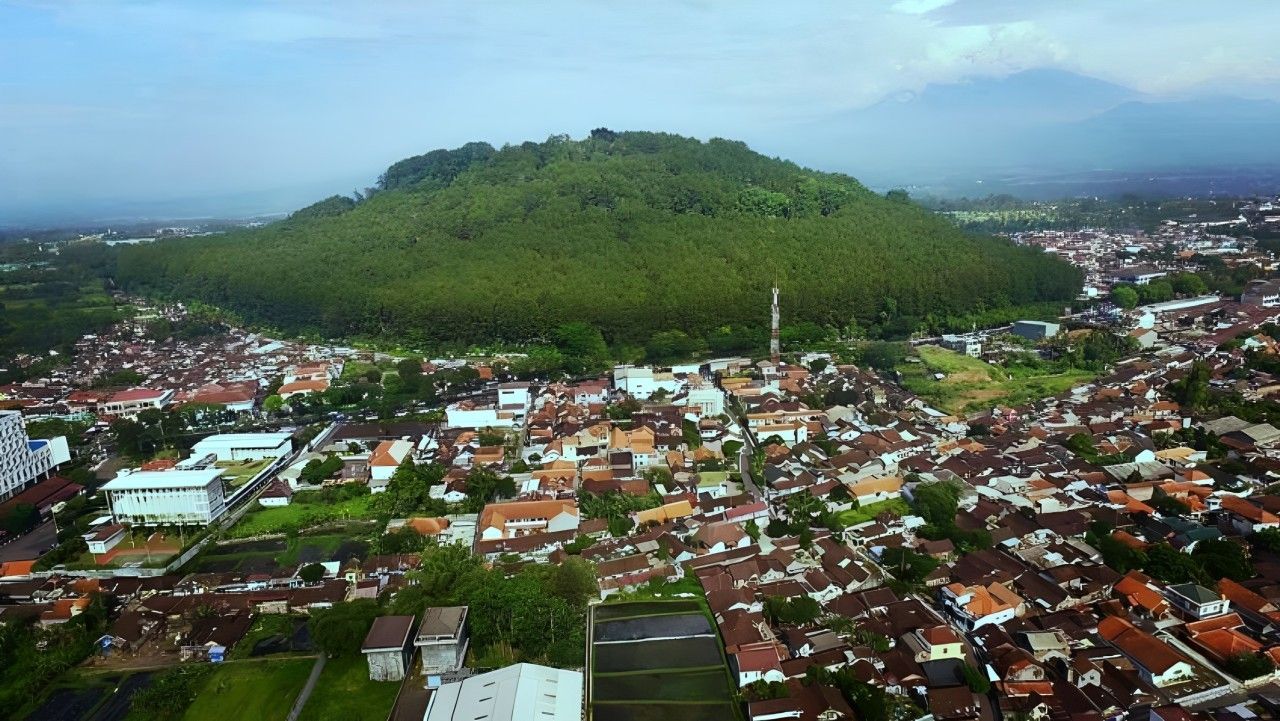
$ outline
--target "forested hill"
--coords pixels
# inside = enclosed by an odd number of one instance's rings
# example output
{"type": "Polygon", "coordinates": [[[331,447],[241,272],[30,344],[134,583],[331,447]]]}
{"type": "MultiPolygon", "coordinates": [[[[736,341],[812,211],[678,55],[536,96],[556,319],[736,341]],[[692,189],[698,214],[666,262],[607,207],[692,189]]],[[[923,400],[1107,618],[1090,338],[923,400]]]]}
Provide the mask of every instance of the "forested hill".
{"type": "Polygon", "coordinates": [[[779,280],[785,323],[800,333],[814,333],[814,324],[839,332],[854,323],[874,335],[903,335],[916,330],[967,327],[975,314],[997,315],[1000,308],[1071,299],[1080,287],[1080,274],[1061,261],[992,237],[967,234],[902,197],[876,195],[848,176],[816,172],[754,153],[742,143],[719,139],[704,142],[667,134],[597,130],[580,142],[563,136],[496,149],[480,142],[398,161],[363,198],[330,197],[272,225],[211,238],[171,240],[121,249],[117,278],[130,291],[209,302],[288,331],[389,338],[424,346],[551,338],[563,323],[583,320],[599,327],[610,344],[634,346],[685,334],[720,351],[765,343],[770,284],[779,280]]]}

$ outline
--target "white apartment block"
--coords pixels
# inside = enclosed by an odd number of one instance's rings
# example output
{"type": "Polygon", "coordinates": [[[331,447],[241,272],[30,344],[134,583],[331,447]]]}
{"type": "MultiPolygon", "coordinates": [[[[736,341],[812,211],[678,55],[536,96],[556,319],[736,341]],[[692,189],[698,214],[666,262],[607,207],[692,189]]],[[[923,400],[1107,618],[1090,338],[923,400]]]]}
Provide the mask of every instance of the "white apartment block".
{"type": "Polygon", "coordinates": [[[0,501],[7,499],[20,492],[37,480],[47,477],[56,466],[71,459],[65,436],[47,440],[39,439],[33,440],[28,437],[22,413],[15,411],[0,411],[0,501]]]}
{"type": "Polygon", "coordinates": [[[207,525],[221,516],[226,510],[221,469],[211,468],[201,470],[123,471],[100,489],[108,494],[109,507],[116,522],[143,525],[207,525]]]}

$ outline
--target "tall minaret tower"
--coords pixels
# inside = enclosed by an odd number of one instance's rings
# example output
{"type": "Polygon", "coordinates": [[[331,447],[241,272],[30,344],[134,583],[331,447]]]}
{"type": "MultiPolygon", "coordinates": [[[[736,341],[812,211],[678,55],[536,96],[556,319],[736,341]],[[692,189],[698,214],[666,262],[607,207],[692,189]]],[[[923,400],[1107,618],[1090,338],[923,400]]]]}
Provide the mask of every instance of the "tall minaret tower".
{"type": "Polygon", "coordinates": [[[772,291],[771,320],[770,357],[773,364],[776,366],[780,363],[780,338],[779,327],[780,317],[778,301],[778,290],[776,281],[772,291]]]}

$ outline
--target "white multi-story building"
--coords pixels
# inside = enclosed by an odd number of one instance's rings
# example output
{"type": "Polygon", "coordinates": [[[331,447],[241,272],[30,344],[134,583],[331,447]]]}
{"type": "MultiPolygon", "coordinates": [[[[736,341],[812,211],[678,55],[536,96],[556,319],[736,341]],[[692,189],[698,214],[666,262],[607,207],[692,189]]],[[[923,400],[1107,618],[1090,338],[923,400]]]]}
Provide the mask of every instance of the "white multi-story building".
{"type": "Polygon", "coordinates": [[[65,436],[47,440],[39,439],[33,440],[28,437],[22,413],[15,411],[0,411],[0,501],[10,498],[34,482],[48,476],[56,466],[71,459],[65,436]]]}
{"type": "Polygon", "coordinates": [[[100,489],[108,494],[109,507],[116,522],[143,525],[207,525],[221,516],[226,509],[221,476],[223,469],[209,468],[198,470],[139,471],[124,470],[100,489]]]}

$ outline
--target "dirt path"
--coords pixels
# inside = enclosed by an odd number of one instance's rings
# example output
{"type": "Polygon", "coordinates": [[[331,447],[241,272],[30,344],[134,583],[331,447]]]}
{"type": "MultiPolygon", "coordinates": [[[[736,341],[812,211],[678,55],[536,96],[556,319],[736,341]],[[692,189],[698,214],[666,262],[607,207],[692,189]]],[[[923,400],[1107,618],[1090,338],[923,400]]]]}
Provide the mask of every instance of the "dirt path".
{"type": "Polygon", "coordinates": [[[325,654],[321,654],[317,658],[309,676],[304,686],[301,690],[287,718],[287,721],[296,721],[305,706],[317,683],[326,663],[327,659],[325,654]]]}

